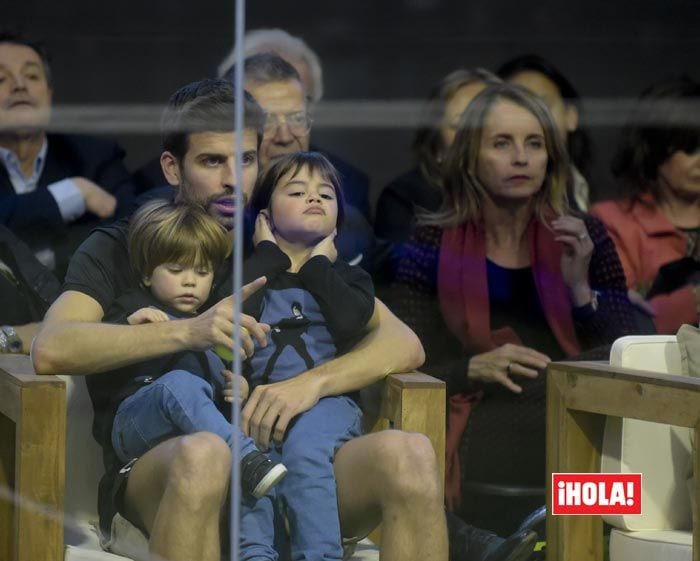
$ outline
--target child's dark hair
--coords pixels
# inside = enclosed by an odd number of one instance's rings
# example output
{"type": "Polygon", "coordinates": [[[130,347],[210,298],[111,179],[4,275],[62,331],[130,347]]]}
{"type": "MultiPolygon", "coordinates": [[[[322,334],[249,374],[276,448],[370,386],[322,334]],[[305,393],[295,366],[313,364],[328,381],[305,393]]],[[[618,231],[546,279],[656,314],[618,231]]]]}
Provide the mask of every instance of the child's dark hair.
{"type": "Polygon", "coordinates": [[[272,195],[280,179],[291,172],[293,178],[304,168],[318,172],[322,177],[333,185],[335,191],[338,211],[336,226],[339,229],[343,222],[345,214],[345,202],[338,172],[326,157],[317,152],[309,151],[307,152],[299,152],[287,155],[275,161],[262,176],[256,185],[250,198],[249,209],[254,219],[260,211],[269,208],[272,195]]]}
{"type": "Polygon", "coordinates": [[[207,213],[203,207],[196,205],[179,203],[158,199],[149,202],[140,207],[131,219],[128,234],[128,247],[132,269],[141,281],[151,276],[155,268],[166,263],[175,263],[187,267],[203,265],[214,269],[227,258],[231,251],[232,241],[226,229],[207,213]]]}

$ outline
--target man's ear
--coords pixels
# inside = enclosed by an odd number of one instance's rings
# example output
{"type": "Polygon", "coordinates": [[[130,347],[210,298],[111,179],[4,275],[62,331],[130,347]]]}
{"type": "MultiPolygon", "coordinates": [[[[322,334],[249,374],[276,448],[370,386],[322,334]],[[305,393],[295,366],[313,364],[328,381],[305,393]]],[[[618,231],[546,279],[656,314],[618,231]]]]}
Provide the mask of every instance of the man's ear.
{"type": "Polygon", "coordinates": [[[161,154],[160,161],[162,170],[165,177],[169,184],[173,186],[179,186],[181,183],[181,172],[178,159],[169,151],[165,151],[161,154]]]}
{"type": "Polygon", "coordinates": [[[572,104],[565,104],[565,117],[566,129],[568,133],[572,133],[578,129],[579,119],[579,113],[577,108],[572,104]]]}

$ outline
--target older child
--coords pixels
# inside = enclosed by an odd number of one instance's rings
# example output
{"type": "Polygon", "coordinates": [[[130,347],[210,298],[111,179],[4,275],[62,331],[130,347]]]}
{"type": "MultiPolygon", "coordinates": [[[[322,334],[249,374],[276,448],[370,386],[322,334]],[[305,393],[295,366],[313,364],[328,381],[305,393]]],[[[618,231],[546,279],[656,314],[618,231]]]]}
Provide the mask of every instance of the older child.
{"type": "MultiPolygon", "coordinates": [[[[129,367],[128,372],[107,374],[115,381],[122,400],[116,412],[112,429],[112,445],[120,461],[126,462],[139,456],[159,442],[175,435],[205,431],[217,434],[233,447],[236,438],[240,443],[243,490],[256,499],[264,495],[285,476],[286,468],[278,462],[273,462],[258,450],[253,440],[232,426],[219,408],[222,400],[231,401],[231,373],[224,370],[224,362],[211,350],[201,352],[182,352],[129,367]]],[[[231,241],[225,229],[199,207],[157,200],[142,206],[131,220],[129,231],[129,251],[132,268],[142,282],[142,289],[127,294],[117,300],[109,315],[111,321],[133,324],[174,320],[193,316],[209,297],[215,268],[223,264],[231,250],[231,241]]],[[[243,393],[247,395],[247,384],[242,380],[243,393]]]]}
{"type": "MultiPolygon", "coordinates": [[[[373,312],[374,294],[372,283],[367,273],[338,259],[333,239],[344,215],[343,198],[336,171],[324,156],[312,152],[302,152],[283,157],[271,166],[252,193],[250,207],[257,214],[254,238],[255,252],[245,263],[245,276],[250,279],[265,275],[267,285],[244,303],[244,311],[271,326],[266,347],[258,349],[247,362],[247,376],[253,387],[294,377],[346,351],[362,334],[373,312]]],[[[315,406],[298,416],[288,428],[283,441],[271,445],[270,457],[282,461],[290,472],[274,491],[289,523],[292,559],[343,559],[333,462],[336,450],[345,442],[361,433],[361,411],[351,395],[322,398],[315,406]]],[[[272,495],[254,503],[245,503],[242,513],[243,560],[278,559],[273,547],[273,533],[264,531],[271,527],[274,507],[272,495]]]]}

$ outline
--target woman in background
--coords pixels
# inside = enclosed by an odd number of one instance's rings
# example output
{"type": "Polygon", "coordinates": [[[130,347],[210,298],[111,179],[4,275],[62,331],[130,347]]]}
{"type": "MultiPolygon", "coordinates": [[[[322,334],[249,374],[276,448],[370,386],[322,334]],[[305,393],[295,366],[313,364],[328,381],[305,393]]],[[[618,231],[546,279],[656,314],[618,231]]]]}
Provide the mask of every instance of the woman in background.
{"type": "Polygon", "coordinates": [[[629,195],[621,200],[598,203],[591,210],[606,226],[615,244],[626,275],[628,289],[644,297],[651,308],[658,333],[674,335],[683,323],[697,324],[700,295],[700,245],[698,241],[700,234],[700,83],[685,77],[655,84],[643,93],[627,128],[623,131],[618,151],[613,161],[612,171],[627,189],[629,195]]]}
{"type": "Polygon", "coordinates": [[[586,132],[579,128],[580,106],[580,96],[569,80],[552,63],[537,55],[524,55],[509,60],[498,69],[497,74],[506,81],[523,86],[542,98],[552,114],[560,137],[566,146],[571,158],[571,176],[568,188],[569,201],[573,208],[584,212],[589,208],[590,190],[588,183],[584,176],[588,169],[591,157],[590,140],[586,132]]]}

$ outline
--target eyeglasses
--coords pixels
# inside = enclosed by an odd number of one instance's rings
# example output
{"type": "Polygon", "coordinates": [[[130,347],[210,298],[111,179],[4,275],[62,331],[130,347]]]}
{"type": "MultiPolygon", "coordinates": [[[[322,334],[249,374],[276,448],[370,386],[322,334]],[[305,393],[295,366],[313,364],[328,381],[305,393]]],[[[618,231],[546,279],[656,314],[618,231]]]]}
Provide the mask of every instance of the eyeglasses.
{"type": "Polygon", "coordinates": [[[293,136],[305,136],[311,129],[312,120],[305,111],[298,112],[283,115],[272,113],[267,113],[265,118],[264,129],[264,134],[274,134],[284,122],[293,136]]]}

